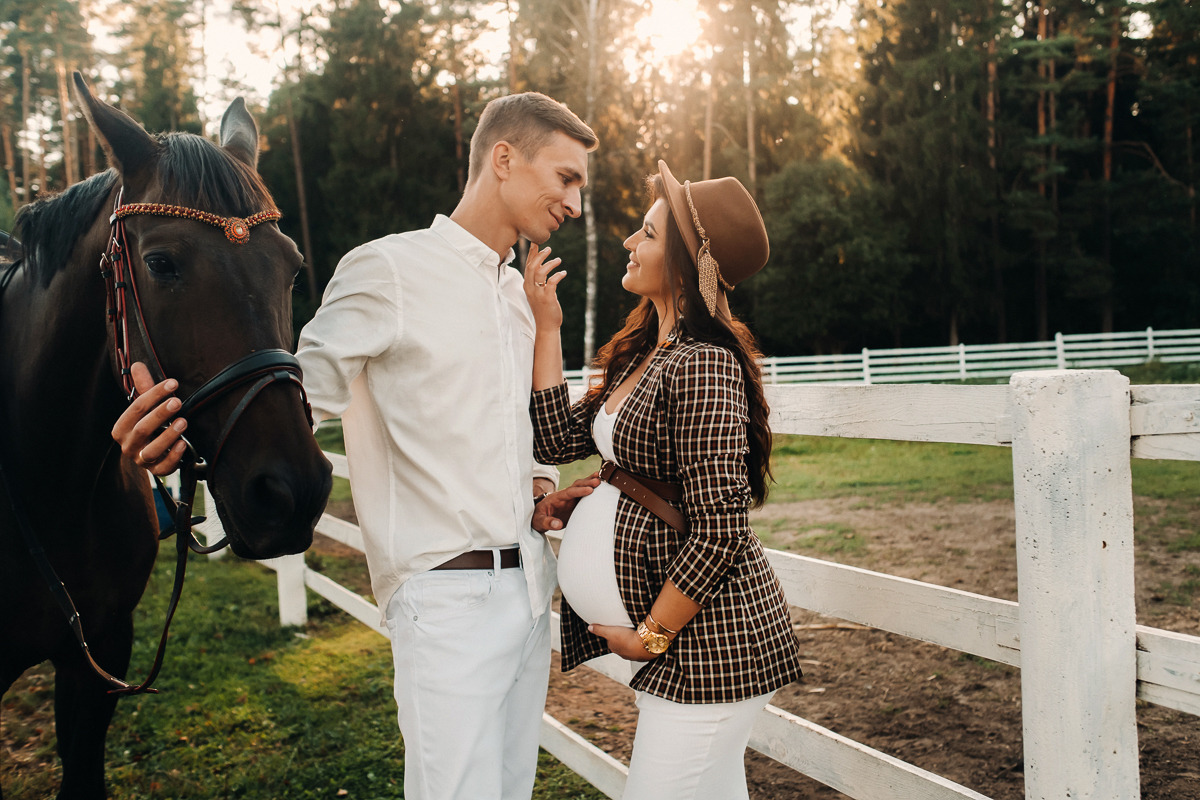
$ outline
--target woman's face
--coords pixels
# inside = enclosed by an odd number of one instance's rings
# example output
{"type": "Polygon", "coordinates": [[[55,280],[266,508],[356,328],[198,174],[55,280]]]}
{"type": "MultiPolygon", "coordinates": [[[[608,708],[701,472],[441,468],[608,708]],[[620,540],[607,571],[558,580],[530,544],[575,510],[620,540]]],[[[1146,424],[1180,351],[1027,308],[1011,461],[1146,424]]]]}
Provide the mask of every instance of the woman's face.
{"type": "Polygon", "coordinates": [[[646,214],[641,228],[625,240],[624,247],[631,252],[622,284],[626,290],[637,295],[669,304],[670,300],[666,279],[665,254],[665,239],[669,210],[665,200],[657,199],[646,214]]]}

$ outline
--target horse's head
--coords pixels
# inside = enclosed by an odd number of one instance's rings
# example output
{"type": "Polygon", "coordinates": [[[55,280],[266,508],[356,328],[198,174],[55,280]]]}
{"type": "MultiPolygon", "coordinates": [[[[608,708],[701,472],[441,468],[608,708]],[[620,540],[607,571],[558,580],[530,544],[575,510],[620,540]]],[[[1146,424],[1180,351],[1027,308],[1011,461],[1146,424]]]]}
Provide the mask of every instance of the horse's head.
{"type": "MultiPolygon", "coordinates": [[[[119,203],[133,213],[120,218],[128,286],[118,288],[128,309],[128,355],[179,381],[178,395],[185,400],[232,364],[246,365],[245,358],[276,349],[293,350],[291,291],[302,258],[293,241],[277,230],[274,203],[257,174],[258,130],[240,98],[230,105],[221,123],[221,146],[191,134],[148,135],[131,117],[95,98],[77,73],[74,80],[81,107],[118,174],[119,203]]],[[[241,378],[189,412],[187,438],[209,466],[208,484],[233,550],[242,557],[263,558],[306,550],[331,488],[331,468],[314,440],[302,392],[287,370],[276,361],[254,376],[241,378]]],[[[123,357],[114,356],[114,380],[120,384],[123,357]]]]}

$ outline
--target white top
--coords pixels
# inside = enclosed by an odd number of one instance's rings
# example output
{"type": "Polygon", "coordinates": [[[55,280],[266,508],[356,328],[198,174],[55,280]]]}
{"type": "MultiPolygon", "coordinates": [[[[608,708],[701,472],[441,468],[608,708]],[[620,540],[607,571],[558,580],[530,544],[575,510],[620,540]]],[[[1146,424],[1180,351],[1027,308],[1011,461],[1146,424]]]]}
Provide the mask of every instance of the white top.
{"type": "MultiPolygon", "coordinates": [[[[614,542],[615,522],[620,491],[608,482],[602,482],[592,493],[580,500],[563,530],[558,559],[558,580],[563,595],[575,613],[588,623],[617,626],[634,627],[620,597],[615,570],[614,542]]],[[[593,437],[602,458],[613,461],[613,431],[620,408],[609,414],[602,403],[593,422],[593,437]]]]}
{"type": "Polygon", "coordinates": [[[518,272],[510,266],[512,250],[502,262],[494,251],[447,217],[439,214],[430,228],[383,237],[352,250],[340,262],[314,318],[302,330],[297,354],[316,421],[341,416],[353,491],[375,598],[382,610],[403,581],[466,551],[520,544],[534,616],[546,610],[554,585],[554,556],[543,537],[531,529],[533,477],[557,478],[557,470],[533,462],[529,399],[531,393],[534,323],[518,272]]]}

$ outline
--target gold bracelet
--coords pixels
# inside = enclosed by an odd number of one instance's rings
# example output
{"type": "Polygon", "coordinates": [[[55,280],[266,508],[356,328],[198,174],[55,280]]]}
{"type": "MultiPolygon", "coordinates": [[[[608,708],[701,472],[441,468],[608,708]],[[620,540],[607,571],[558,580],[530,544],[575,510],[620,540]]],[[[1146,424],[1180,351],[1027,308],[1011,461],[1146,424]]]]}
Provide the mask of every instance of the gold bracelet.
{"type": "Polygon", "coordinates": [[[679,631],[669,629],[664,626],[653,618],[649,611],[647,614],[646,620],[654,626],[661,632],[671,636],[678,635],[679,631]]]}

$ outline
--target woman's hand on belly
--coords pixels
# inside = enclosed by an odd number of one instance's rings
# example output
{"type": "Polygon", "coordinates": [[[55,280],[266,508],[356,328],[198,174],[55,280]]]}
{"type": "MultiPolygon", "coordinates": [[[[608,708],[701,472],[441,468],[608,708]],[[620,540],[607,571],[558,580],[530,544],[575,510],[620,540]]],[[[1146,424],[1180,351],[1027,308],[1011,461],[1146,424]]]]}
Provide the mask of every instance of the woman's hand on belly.
{"type": "Polygon", "coordinates": [[[587,627],[589,632],[606,639],[610,650],[626,660],[644,662],[654,660],[658,655],[650,653],[646,648],[636,630],[629,627],[592,624],[587,627]]]}

